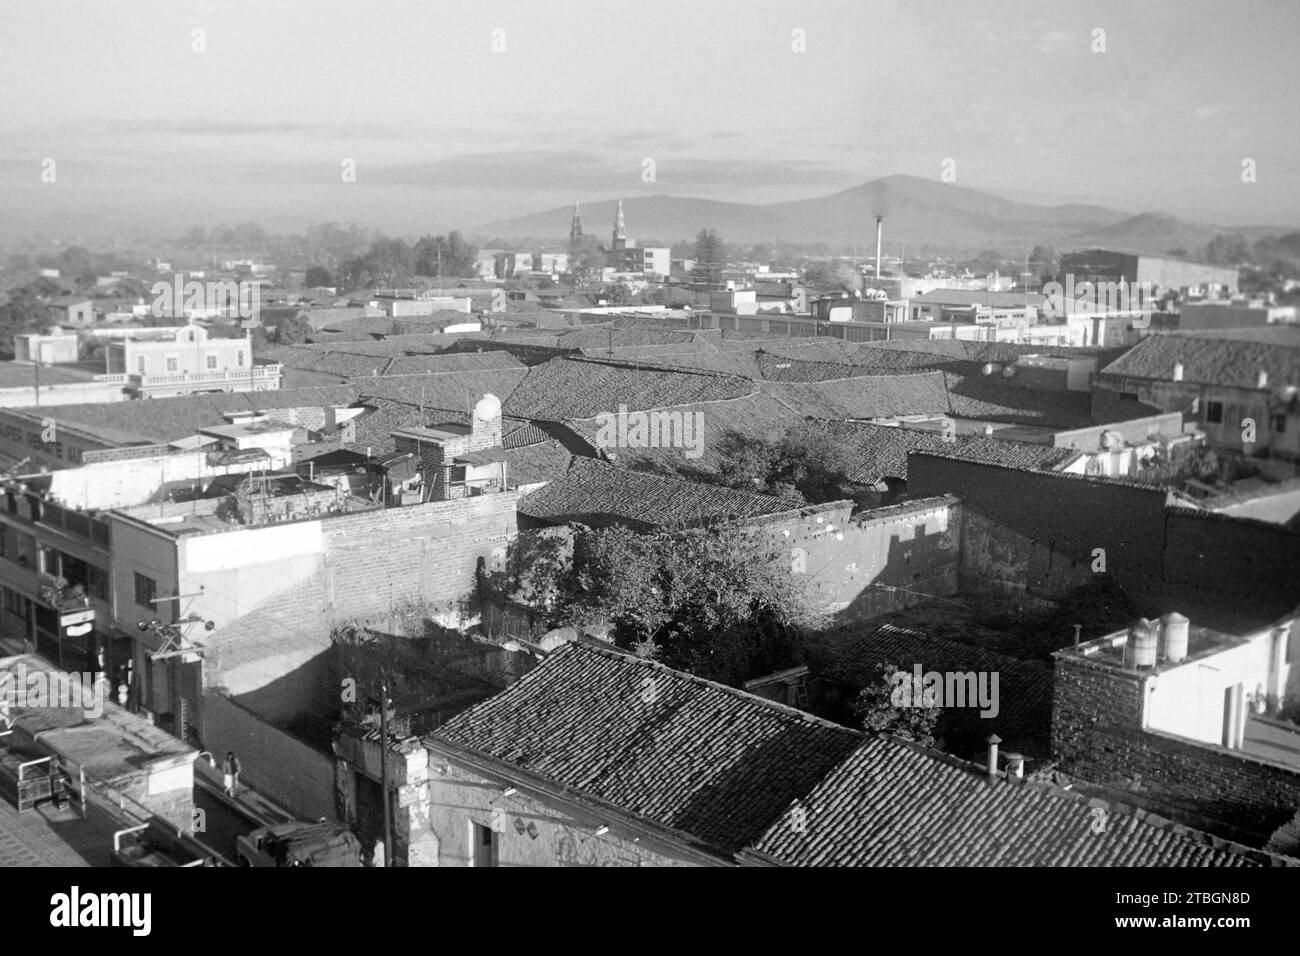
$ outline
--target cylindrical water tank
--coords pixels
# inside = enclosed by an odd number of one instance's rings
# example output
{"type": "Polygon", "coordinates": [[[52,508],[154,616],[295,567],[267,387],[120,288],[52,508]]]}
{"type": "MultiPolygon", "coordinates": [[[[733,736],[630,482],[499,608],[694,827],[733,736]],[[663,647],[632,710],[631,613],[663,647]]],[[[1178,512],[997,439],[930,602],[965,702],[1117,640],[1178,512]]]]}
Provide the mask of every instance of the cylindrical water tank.
{"type": "Polygon", "coordinates": [[[1144,618],[1140,618],[1129,627],[1130,658],[1134,667],[1154,667],[1157,662],[1158,638],[1156,629],[1151,622],[1144,618]]]}
{"type": "Polygon", "coordinates": [[[1162,616],[1163,657],[1170,663],[1178,663],[1186,657],[1188,649],[1189,633],[1189,622],[1187,618],[1176,612],[1169,612],[1162,616]]]}

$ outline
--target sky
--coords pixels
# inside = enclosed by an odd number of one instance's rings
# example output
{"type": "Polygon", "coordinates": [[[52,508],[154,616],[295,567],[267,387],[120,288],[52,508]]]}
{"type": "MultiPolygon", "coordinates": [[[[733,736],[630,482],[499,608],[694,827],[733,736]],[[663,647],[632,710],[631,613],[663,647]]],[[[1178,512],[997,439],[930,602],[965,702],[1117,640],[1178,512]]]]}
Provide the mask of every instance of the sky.
{"type": "Polygon", "coordinates": [[[658,194],[763,203],[824,195],[893,173],[937,178],[952,168],[957,184],[1032,203],[1096,203],[1135,214],[1153,210],[1208,224],[1300,226],[1300,127],[1294,100],[1300,85],[1300,2],[1149,0],[1137,3],[988,0],[669,0],[624,5],[601,0],[249,0],[3,0],[0,4],[0,239],[180,233],[191,226],[256,221],[273,231],[294,231],[321,221],[355,222],[399,236],[458,229],[580,201],[658,194]],[[1242,182],[1244,161],[1253,160],[1255,182],[1242,182]]]}

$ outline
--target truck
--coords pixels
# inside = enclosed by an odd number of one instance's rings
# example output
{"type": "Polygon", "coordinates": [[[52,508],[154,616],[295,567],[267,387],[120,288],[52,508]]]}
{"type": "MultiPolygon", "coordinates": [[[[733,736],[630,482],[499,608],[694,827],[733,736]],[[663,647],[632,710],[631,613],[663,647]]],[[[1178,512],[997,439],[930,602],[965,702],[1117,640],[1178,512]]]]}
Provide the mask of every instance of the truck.
{"type": "Polygon", "coordinates": [[[321,821],[316,823],[293,822],[261,827],[236,838],[236,855],[238,866],[245,867],[362,867],[360,842],[344,824],[321,821]]]}
{"type": "Polygon", "coordinates": [[[147,867],[214,867],[219,864],[211,852],[201,844],[157,820],[151,821],[115,832],[111,857],[113,866],[147,867]]]}

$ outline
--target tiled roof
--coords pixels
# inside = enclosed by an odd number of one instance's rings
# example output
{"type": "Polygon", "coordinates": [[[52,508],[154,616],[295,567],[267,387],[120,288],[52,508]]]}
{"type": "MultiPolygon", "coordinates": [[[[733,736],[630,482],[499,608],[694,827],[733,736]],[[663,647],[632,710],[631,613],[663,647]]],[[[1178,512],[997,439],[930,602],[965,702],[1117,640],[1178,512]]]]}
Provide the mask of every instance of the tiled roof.
{"type": "Polygon", "coordinates": [[[621,404],[631,410],[640,410],[739,397],[753,392],[756,386],[746,378],[709,373],[634,366],[588,360],[557,358],[532,368],[504,404],[507,412],[516,417],[547,421],[560,421],[593,417],[603,412],[616,414],[621,404]]]}
{"type": "Polygon", "coordinates": [[[1103,375],[1151,379],[1172,382],[1175,363],[1182,363],[1185,382],[1251,389],[1256,389],[1258,371],[1267,371],[1269,389],[1284,385],[1300,386],[1300,327],[1278,329],[1234,330],[1237,334],[1232,336],[1187,332],[1163,333],[1149,336],[1102,370],[1103,375]],[[1248,335],[1252,331],[1269,334],[1248,335]]]}
{"type": "Polygon", "coordinates": [[[452,353],[397,356],[392,359],[383,374],[392,375],[509,369],[525,369],[525,365],[505,350],[479,353],[452,353]]]}
{"type": "Polygon", "coordinates": [[[1121,866],[1234,867],[1259,865],[1270,858],[1121,805],[1109,804],[1042,784],[1001,782],[991,785],[977,767],[942,757],[912,744],[881,736],[870,738],[802,800],[793,803],[754,845],[756,850],[787,865],[810,866],[1121,866]]]}
{"type": "Polygon", "coordinates": [[[142,441],[167,442],[193,435],[202,427],[226,424],[223,413],[233,411],[265,411],[275,409],[340,407],[349,405],[357,399],[357,391],[351,384],[308,388],[200,395],[108,403],[93,403],[10,410],[35,418],[52,417],[59,423],[85,428],[97,434],[127,433],[142,441]]]}
{"type": "Polygon", "coordinates": [[[917,450],[946,452],[954,457],[994,464],[1006,464],[1012,467],[1052,470],[1074,459],[1078,453],[1073,450],[976,436],[954,436],[953,441],[944,441],[941,433],[868,423],[818,420],[811,424],[832,438],[850,455],[856,467],[849,475],[850,480],[863,484],[874,484],[886,478],[907,479],[907,454],[917,450]]]}
{"type": "Polygon", "coordinates": [[[554,440],[503,448],[498,457],[507,463],[507,480],[510,486],[562,479],[569,468],[572,456],[559,442],[554,440]]]}
{"type": "Polygon", "coordinates": [[[615,348],[637,346],[680,345],[692,343],[696,335],[692,331],[661,328],[599,328],[588,327],[562,331],[557,337],[558,344],[564,347],[582,349],[586,354],[598,357],[610,347],[615,348]]]}
{"type": "Polygon", "coordinates": [[[592,459],[574,459],[567,474],[522,499],[517,507],[521,514],[553,523],[575,521],[590,524],[618,523],[644,528],[657,527],[696,526],[709,521],[751,517],[789,510],[799,504],[783,498],[636,472],[592,459]]]}
{"type": "Polygon", "coordinates": [[[930,357],[919,353],[884,351],[862,357],[863,361],[850,363],[842,361],[816,361],[785,357],[761,350],[755,354],[760,376],[768,381],[781,382],[811,382],[840,379],[856,376],[912,371],[933,368],[939,364],[930,357]]]}
{"type": "MultiPolygon", "coordinates": [[[[617,456],[617,465],[631,467],[644,462],[656,462],[670,466],[688,466],[693,469],[716,471],[724,463],[717,453],[725,436],[734,432],[753,439],[779,440],[789,427],[803,421],[803,416],[775,398],[760,392],[735,399],[669,407],[660,411],[670,415],[694,416],[689,421],[702,425],[702,439],[697,439],[702,454],[697,458],[686,458],[686,449],[671,447],[619,447],[609,451],[617,456]]],[[[585,441],[595,452],[600,425],[599,419],[593,418],[567,421],[564,425],[585,441]]]]}
{"type": "Polygon", "coordinates": [[[441,329],[450,325],[479,321],[476,316],[453,310],[445,310],[426,315],[395,316],[367,316],[344,319],[321,325],[313,338],[319,342],[331,342],[352,339],[367,339],[375,335],[386,336],[394,335],[411,336],[424,332],[428,338],[434,338],[441,329]]]}
{"type": "Polygon", "coordinates": [[[955,417],[1035,425],[1066,429],[1093,425],[1090,394],[1082,392],[1037,390],[1007,384],[1001,376],[965,375],[946,370],[943,374],[947,385],[950,412],[955,417]]]}
{"type": "Polygon", "coordinates": [[[692,344],[687,346],[670,345],[629,347],[616,349],[613,357],[619,361],[637,364],[651,364],[683,369],[693,369],[757,379],[762,377],[753,353],[738,351],[721,351],[711,348],[703,348],[692,344]]]}
{"type": "Polygon", "coordinates": [[[873,375],[807,383],[784,383],[764,382],[760,386],[763,393],[778,399],[802,416],[837,419],[866,419],[921,415],[942,415],[948,411],[948,401],[944,388],[943,373],[937,371],[900,374],[873,375]]]}
{"type": "Polygon", "coordinates": [[[745,693],[621,653],[569,643],[547,656],[538,667],[500,694],[451,719],[432,736],[482,754],[655,823],[690,835],[712,848],[730,855],[759,837],[790,801],[802,796],[857,746],[861,738],[856,732],[745,693]]]}
{"type": "Polygon", "coordinates": [[[386,398],[428,408],[461,409],[469,411],[485,393],[493,394],[505,403],[525,379],[529,369],[522,366],[504,368],[452,371],[422,374],[381,376],[355,380],[355,388],[365,398],[386,398]]]}
{"type": "Polygon", "coordinates": [[[485,341],[484,333],[459,333],[431,335],[424,334],[391,335],[379,340],[372,339],[350,340],[332,340],[310,343],[293,347],[314,352],[336,352],[360,355],[397,357],[411,353],[442,353],[461,340],[485,341]]]}
{"type": "Polygon", "coordinates": [[[867,623],[838,629],[834,657],[819,675],[859,689],[877,680],[880,665],[890,664],[910,673],[917,663],[924,671],[998,673],[998,715],[984,719],[977,710],[945,712],[945,716],[976,730],[980,739],[993,732],[1003,738],[1007,750],[1017,750],[1032,756],[1048,756],[1054,675],[1051,665],[1041,662],[1020,660],[969,645],[929,636],[920,629],[887,623],[867,623]]]}

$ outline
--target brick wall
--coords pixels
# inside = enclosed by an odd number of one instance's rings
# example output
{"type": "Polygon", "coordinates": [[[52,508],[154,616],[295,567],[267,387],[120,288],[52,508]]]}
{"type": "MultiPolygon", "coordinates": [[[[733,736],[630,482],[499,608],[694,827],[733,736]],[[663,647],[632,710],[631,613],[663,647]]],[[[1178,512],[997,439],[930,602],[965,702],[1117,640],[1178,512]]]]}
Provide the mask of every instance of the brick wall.
{"type": "Polygon", "coordinates": [[[1149,675],[1116,671],[1088,661],[1056,657],[1052,725],[1052,751],[1067,772],[1085,781],[1158,801],[1161,811],[1193,818],[1194,825],[1209,826],[1228,836],[1244,830],[1260,846],[1272,831],[1292,817],[1300,805],[1300,771],[1281,767],[1226,749],[1141,730],[1142,701],[1149,675]]]}
{"type": "Polygon", "coordinates": [[[329,602],[336,617],[387,613],[395,602],[418,599],[432,603],[452,603],[473,592],[478,558],[504,560],[508,544],[517,533],[516,506],[520,491],[508,492],[336,517],[322,522],[328,575],[329,602]]]}
{"type": "Polygon", "coordinates": [[[851,518],[852,503],[840,502],[755,519],[752,523],[789,555],[792,573],[803,583],[809,606],[832,617],[835,624],[864,620],[923,602],[931,595],[944,596],[956,594],[960,503],[949,496],[864,511],[851,518]]]}
{"type": "Polygon", "coordinates": [[[1167,508],[1165,491],[1124,482],[1023,471],[914,453],[908,457],[909,491],[924,495],[959,493],[967,505],[969,533],[960,534],[963,579],[969,584],[1008,591],[1038,590],[1039,596],[1052,600],[1083,581],[1081,569],[1091,570],[1097,548],[1104,552],[1105,570],[1138,606],[1158,614],[1174,608],[1196,619],[1196,614],[1222,608],[1225,601],[1263,620],[1276,619],[1300,605],[1300,579],[1292,570],[1300,565],[1300,533],[1262,522],[1167,508]]]}

